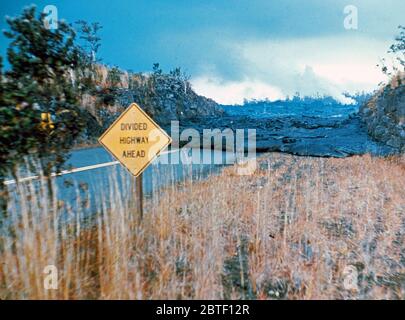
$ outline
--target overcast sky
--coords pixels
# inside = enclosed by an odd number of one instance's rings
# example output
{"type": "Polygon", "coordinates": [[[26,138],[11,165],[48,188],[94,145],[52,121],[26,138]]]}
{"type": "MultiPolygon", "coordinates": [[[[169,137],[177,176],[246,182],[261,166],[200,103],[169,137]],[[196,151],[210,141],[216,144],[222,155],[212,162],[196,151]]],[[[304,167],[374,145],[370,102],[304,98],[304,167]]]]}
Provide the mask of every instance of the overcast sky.
{"type": "MultiPolygon", "coordinates": [[[[331,94],[340,99],[343,91],[373,90],[384,77],[376,65],[392,43],[400,24],[405,25],[405,0],[306,0],[229,0],[225,1],[159,0],[101,0],[95,1],[62,0],[58,1],[38,1],[34,2],[41,11],[48,3],[58,7],[58,16],[70,22],[83,19],[89,22],[98,21],[103,25],[100,55],[104,62],[135,71],[150,71],[154,62],[159,62],[165,71],[180,66],[190,74],[192,83],[197,92],[223,103],[241,103],[244,98],[264,98],[277,99],[299,92],[303,94],[331,94]],[[358,30],[348,30],[344,28],[344,7],[352,4],[358,8],[358,30]]],[[[33,2],[15,0],[0,3],[1,29],[7,28],[3,17],[17,15],[24,6],[33,2]]],[[[1,55],[5,54],[6,40],[2,34],[0,39],[1,55]]]]}

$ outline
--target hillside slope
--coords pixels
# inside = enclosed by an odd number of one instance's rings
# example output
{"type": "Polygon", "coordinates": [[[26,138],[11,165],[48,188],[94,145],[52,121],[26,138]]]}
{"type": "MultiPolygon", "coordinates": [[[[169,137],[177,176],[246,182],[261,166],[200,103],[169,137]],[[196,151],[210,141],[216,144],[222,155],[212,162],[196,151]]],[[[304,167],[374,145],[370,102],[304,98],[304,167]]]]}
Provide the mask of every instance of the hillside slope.
{"type": "Polygon", "coordinates": [[[360,114],[365,124],[370,135],[377,140],[383,142],[399,151],[405,152],[405,73],[400,73],[392,79],[391,83],[390,83],[375,93],[373,97],[360,108],[360,114]]]}
{"type": "Polygon", "coordinates": [[[199,95],[193,90],[189,82],[178,74],[165,74],[161,73],[155,74],[138,74],[122,72],[115,81],[111,81],[108,69],[102,66],[98,69],[96,90],[91,94],[87,94],[83,96],[82,103],[83,115],[86,119],[87,124],[86,129],[79,142],[80,143],[90,143],[95,142],[102,132],[108,128],[111,124],[131,103],[136,102],[161,126],[168,127],[172,120],[186,120],[204,117],[212,117],[224,114],[222,108],[213,100],[199,95]]]}

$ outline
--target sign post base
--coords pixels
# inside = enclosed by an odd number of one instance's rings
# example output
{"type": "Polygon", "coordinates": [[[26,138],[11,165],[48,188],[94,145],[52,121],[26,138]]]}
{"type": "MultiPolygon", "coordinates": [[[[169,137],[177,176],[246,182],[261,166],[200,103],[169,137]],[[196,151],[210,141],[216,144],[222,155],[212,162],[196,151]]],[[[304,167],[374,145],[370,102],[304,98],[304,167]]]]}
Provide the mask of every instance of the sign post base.
{"type": "Polygon", "coordinates": [[[134,182],[135,188],[134,193],[134,212],[135,210],[136,217],[138,224],[140,224],[142,220],[143,216],[143,174],[140,174],[138,177],[134,177],[134,182]]]}

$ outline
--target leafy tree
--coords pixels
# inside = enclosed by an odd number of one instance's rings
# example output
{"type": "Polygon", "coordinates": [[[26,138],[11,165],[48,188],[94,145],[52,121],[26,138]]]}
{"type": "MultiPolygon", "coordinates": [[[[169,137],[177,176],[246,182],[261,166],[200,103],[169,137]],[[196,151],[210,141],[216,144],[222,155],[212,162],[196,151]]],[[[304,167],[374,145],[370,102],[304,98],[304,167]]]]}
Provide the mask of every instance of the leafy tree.
{"type": "Polygon", "coordinates": [[[97,21],[90,24],[83,20],[78,20],[75,24],[78,31],[80,41],[81,59],[80,65],[74,70],[75,78],[80,79],[80,90],[84,93],[95,93],[96,83],[101,80],[98,78],[98,74],[96,69],[97,65],[101,60],[97,54],[101,44],[100,42],[99,31],[103,28],[97,21]]]}
{"type": "Polygon", "coordinates": [[[381,59],[381,64],[377,65],[377,66],[381,67],[382,72],[388,76],[392,76],[398,73],[398,71],[405,71],[405,26],[397,26],[400,31],[398,35],[396,36],[394,44],[391,45],[387,53],[389,53],[397,63],[393,63],[392,65],[387,65],[386,59],[381,59]]]}
{"type": "Polygon", "coordinates": [[[85,42],[83,46],[86,50],[88,56],[93,63],[99,62],[102,60],[97,57],[97,53],[101,45],[100,41],[99,32],[102,28],[99,22],[94,22],[90,24],[83,20],[78,20],[75,24],[77,25],[79,32],[79,38],[85,42]]]}
{"type": "Polygon", "coordinates": [[[169,72],[169,75],[175,79],[177,80],[181,80],[181,76],[182,74],[181,69],[182,68],[178,67],[174,69],[169,72]]]}
{"type": "Polygon", "coordinates": [[[81,79],[73,79],[71,71],[80,68],[83,64],[82,49],[75,44],[75,33],[72,27],[63,21],[59,21],[57,30],[47,30],[44,22],[45,14],[37,14],[34,6],[23,10],[21,16],[6,19],[10,29],[3,32],[10,40],[10,44],[7,50],[7,56],[10,67],[6,72],[1,71],[0,125],[2,129],[0,136],[0,180],[9,172],[15,172],[15,168],[26,156],[34,154],[39,158],[45,174],[49,174],[54,166],[58,171],[66,158],[66,154],[83,128],[80,109],[78,107],[81,79]]]}
{"type": "Polygon", "coordinates": [[[159,76],[163,74],[163,72],[161,68],[160,69],[160,64],[158,63],[154,63],[153,66],[153,76],[159,76]]]}
{"type": "Polygon", "coordinates": [[[389,53],[390,52],[396,54],[397,54],[396,60],[400,63],[405,70],[405,27],[403,26],[399,26],[400,32],[398,36],[397,35],[395,39],[395,43],[391,45],[389,53]]]}
{"type": "Polygon", "coordinates": [[[190,82],[189,81],[191,77],[185,72],[182,71],[180,67],[176,67],[176,68],[170,71],[169,74],[173,79],[182,83],[184,88],[184,93],[187,93],[187,90],[191,88],[190,82]]]}

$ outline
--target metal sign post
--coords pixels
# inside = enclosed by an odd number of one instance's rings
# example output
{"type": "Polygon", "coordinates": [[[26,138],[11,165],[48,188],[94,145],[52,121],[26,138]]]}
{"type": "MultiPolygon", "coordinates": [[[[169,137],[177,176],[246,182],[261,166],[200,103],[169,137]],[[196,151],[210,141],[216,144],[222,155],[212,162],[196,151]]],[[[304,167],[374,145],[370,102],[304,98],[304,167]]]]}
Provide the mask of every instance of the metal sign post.
{"type": "Polygon", "coordinates": [[[143,214],[143,198],[142,173],[160,153],[163,150],[172,142],[171,138],[134,102],[121,114],[99,139],[99,141],[104,147],[108,151],[135,177],[135,206],[137,215],[141,221],[143,214]]]}
{"type": "Polygon", "coordinates": [[[135,180],[135,208],[136,206],[135,211],[137,216],[138,222],[139,223],[142,221],[143,217],[143,176],[142,172],[139,176],[134,178],[135,180]]]}

